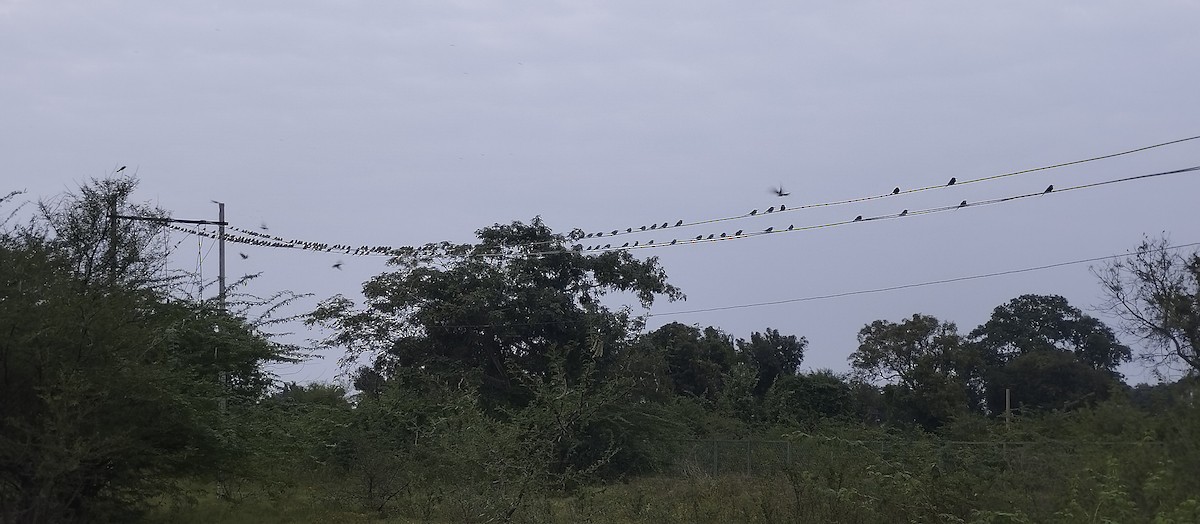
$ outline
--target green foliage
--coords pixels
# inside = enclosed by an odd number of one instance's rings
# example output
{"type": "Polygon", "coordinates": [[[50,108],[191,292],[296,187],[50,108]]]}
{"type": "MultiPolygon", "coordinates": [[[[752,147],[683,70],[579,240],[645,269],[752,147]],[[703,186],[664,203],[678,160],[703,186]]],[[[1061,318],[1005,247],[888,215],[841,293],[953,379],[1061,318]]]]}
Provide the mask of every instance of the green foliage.
{"type": "Polygon", "coordinates": [[[878,320],[864,327],[858,335],[859,347],[850,357],[852,367],[862,379],[884,382],[883,394],[889,418],[902,422],[914,422],[929,428],[936,427],[973,408],[976,401],[980,361],[977,353],[959,336],[954,323],[943,323],[931,316],[916,314],[899,323],[878,320]]]}
{"type": "Polygon", "coordinates": [[[632,359],[638,359],[652,376],[660,377],[670,382],[669,391],[679,395],[715,400],[724,388],[725,377],[737,361],[732,338],[718,329],[711,327],[704,329],[679,323],[669,323],[641,337],[629,351],[632,359]]]}
{"type": "Polygon", "coordinates": [[[658,295],[677,300],[684,295],[669,283],[655,259],[639,260],[622,250],[593,256],[566,249],[566,238],[551,231],[538,218],[529,223],[498,224],[477,231],[478,244],[433,244],[390,259],[397,270],[374,277],[364,284],[365,309],[355,311],[353,303],[341,296],[323,302],[309,321],[332,328],[336,333],[327,340],[328,345],[350,349],[352,357],[366,352],[376,357],[376,370],[385,376],[400,368],[455,372],[477,369],[482,401],[493,407],[522,405],[530,395],[520,377],[548,377],[551,351],[565,351],[565,367],[573,377],[582,371],[586,359],[598,356],[605,369],[638,325],[627,310],[611,311],[600,300],[610,293],[629,293],[647,308],[658,295]]]}
{"type": "Polygon", "coordinates": [[[780,376],[795,376],[803,357],[808,342],[805,338],[792,335],[784,336],[778,330],[767,328],[764,333],[753,332],[749,341],[738,339],[737,349],[757,372],[757,384],[755,388],[755,394],[762,398],[780,376]]]}

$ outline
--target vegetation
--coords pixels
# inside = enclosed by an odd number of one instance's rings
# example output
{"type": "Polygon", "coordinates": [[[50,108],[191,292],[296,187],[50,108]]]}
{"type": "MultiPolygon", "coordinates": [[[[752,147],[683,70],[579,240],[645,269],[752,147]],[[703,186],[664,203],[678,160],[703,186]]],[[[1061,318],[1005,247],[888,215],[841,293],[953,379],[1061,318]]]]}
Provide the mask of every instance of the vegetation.
{"type": "Polygon", "coordinates": [[[1124,316],[1121,328],[1150,340],[1153,361],[1191,371],[1180,380],[1128,387],[1116,368],[1134,357],[1112,329],[1056,296],[1023,295],[997,307],[988,321],[963,335],[954,323],[918,313],[897,321],[880,319],[861,328],[849,373],[800,372],[808,340],[769,327],[742,340],[717,328],[672,323],[647,331],[632,306],[682,298],[655,259],[639,260],[622,251],[589,256],[566,248],[572,236],[554,233],[538,220],[481,228],[476,244],[432,244],[397,254],[389,271],[366,281],[362,305],[340,296],[327,299],[306,319],[331,330],[325,345],[346,350],[346,362],[367,362],[352,371],[353,385],[278,383],[263,366],[303,356],[265,331],[273,320],[250,311],[276,312],[292,294],[220,304],[188,297],[167,267],[167,246],[155,242],[162,221],[111,221],[109,213],[167,217],[167,212],[129,202],[136,182],[125,178],[90,182],[75,193],[41,203],[28,223],[4,222],[0,237],[0,519],[6,522],[140,521],[151,522],[327,521],[350,522],[1200,522],[1200,412],[1195,360],[1198,255],[1178,255],[1164,242],[1146,242],[1133,256],[1100,271],[1101,287],[1124,316]]]}

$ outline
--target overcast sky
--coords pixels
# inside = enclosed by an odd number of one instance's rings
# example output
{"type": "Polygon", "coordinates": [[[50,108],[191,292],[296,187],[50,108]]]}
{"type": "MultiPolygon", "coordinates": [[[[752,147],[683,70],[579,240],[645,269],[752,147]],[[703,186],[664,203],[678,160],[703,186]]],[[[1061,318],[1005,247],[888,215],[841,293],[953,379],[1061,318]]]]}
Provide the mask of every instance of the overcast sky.
{"type": "MultiPolygon", "coordinates": [[[[793,207],[983,177],[1200,135],[1199,2],[716,2],[692,1],[517,2],[115,1],[0,0],[0,148],[5,166],[2,185],[47,197],[127,164],[142,181],[137,199],[156,203],[180,218],[216,218],[212,199],[226,202],[229,222],[251,229],[266,221],[274,235],[335,243],[404,245],[470,240],[478,227],[541,216],[554,230],[604,230],[732,216],[781,204],[793,207]],[[780,183],[792,193],[780,199],[767,191],[780,183]]],[[[739,338],[769,328],[809,338],[804,368],[845,370],[859,329],[875,319],[898,321],[919,312],[957,323],[964,334],[987,319],[993,308],[1023,293],[1058,294],[1102,319],[1100,287],[1086,265],[868,295],[689,314],[672,312],[799,298],[995,272],[1126,252],[1147,235],[1168,232],[1176,243],[1200,242],[1200,174],[1192,172],[953,211],[715,243],[636,251],[637,256],[657,256],[688,301],[656,304],[650,328],[672,321],[717,326],[739,338]]],[[[811,225],[1002,197],[1200,165],[1200,139],[1104,161],[866,202],[687,228],[645,237],[661,242],[703,234],[811,225]]],[[[230,274],[266,272],[253,290],[355,295],[364,280],[386,269],[382,260],[231,245],[230,274]]],[[[280,369],[285,380],[333,380],[338,372],[329,360],[280,369]]],[[[191,270],[210,246],[182,236],[180,265],[191,270]]],[[[206,278],[215,275],[215,250],[203,263],[206,278]]]]}

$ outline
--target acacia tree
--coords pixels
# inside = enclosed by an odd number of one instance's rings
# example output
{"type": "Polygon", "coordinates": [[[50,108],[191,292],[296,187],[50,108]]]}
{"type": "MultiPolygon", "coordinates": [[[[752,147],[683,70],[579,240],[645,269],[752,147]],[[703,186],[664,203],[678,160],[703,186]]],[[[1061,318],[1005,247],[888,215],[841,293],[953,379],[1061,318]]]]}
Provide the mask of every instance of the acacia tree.
{"type": "Polygon", "coordinates": [[[637,260],[626,251],[587,254],[567,247],[567,238],[550,230],[538,217],[530,223],[497,224],[477,231],[478,244],[439,243],[404,250],[388,262],[397,269],[373,277],[363,285],[364,307],[358,310],[352,301],[340,295],[324,301],[310,317],[310,323],[333,328],[326,345],[347,349],[350,361],[364,354],[373,356],[375,370],[386,377],[399,367],[431,371],[480,370],[480,391],[485,401],[517,406],[528,400],[528,389],[521,384],[527,377],[549,378],[552,358],[561,353],[567,378],[578,377],[593,359],[603,371],[640,324],[628,308],[613,311],[601,300],[610,293],[632,294],[643,307],[649,307],[658,295],[680,300],[684,295],[668,282],[656,259],[637,260]]]}
{"type": "Polygon", "coordinates": [[[1100,280],[1107,298],[1106,308],[1121,319],[1126,330],[1146,342],[1149,347],[1139,356],[1152,366],[1194,373],[1200,372],[1200,251],[1186,254],[1172,247],[1166,237],[1153,240],[1146,238],[1133,254],[1094,270],[1100,280]]]}
{"type": "Polygon", "coordinates": [[[118,209],[128,209],[129,185],[106,183],[84,185],[76,199],[60,198],[57,206],[40,205],[43,213],[28,224],[0,229],[0,390],[0,520],[8,522],[44,522],[128,520],[151,497],[167,489],[173,476],[210,471],[231,456],[229,423],[216,416],[219,397],[250,404],[265,393],[270,381],[260,365],[286,357],[286,347],[271,343],[253,324],[208,305],[170,298],[151,268],[160,267],[159,251],[148,245],[156,236],[122,228],[93,236],[75,233],[91,229],[95,216],[83,211],[114,207],[95,203],[115,203],[118,209]],[[225,392],[216,381],[218,368],[229,373],[231,387],[225,392]],[[102,240],[115,248],[113,253],[91,244],[102,240]]]}

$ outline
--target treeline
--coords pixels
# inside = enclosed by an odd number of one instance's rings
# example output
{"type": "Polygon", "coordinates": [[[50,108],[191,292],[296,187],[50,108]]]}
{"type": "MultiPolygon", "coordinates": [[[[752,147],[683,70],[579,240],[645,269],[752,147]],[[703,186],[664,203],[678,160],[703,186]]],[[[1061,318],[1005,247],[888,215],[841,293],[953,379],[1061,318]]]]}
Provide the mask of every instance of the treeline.
{"type": "Polygon", "coordinates": [[[338,385],[277,383],[264,366],[302,358],[302,349],[273,341],[268,326],[285,320],[251,312],[276,312],[294,296],[287,293],[261,299],[233,293],[227,305],[188,296],[183,277],[166,268],[168,251],[155,222],[113,221],[108,213],[166,217],[165,211],[132,203],[132,178],[94,181],[75,192],[38,204],[30,221],[7,220],[0,241],[0,513],[6,522],[279,520],[522,521],[572,522],[731,521],[1188,522],[1200,519],[1200,411],[1194,400],[1200,338],[1200,256],[1180,254],[1164,241],[1146,241],[1134,254],[1097,272],[1123,327],[1142,337],[1158,364],[1185,370],[1182,381],[1129,387],[1117,369],[1136,356],[1108,326],[1057,296],[1023,295],[997,307],[987,322],[964,334],[951,322],[920,314],[863,326],[847,373],[801,371],[808,340],[769,328],[740,339],[717,328],[671,323],[649,331],[631,308],[611,306],[623,298],[642,305],[684,298],[654,258],[640,260],[623,251],[584,255],[569,249],[571,235],[556,234],[538,220],[482,228],[473,244],[430,244],[391,259],[391,269],[363,283],[363,303],[333,296],[302,319],[331,333],[322,343],[357,363],[350,392],[338,385]],[[688,452],[699,440],[786,440],[796,454],[751,478],[731,479],[689,464],[688,452]]]}

